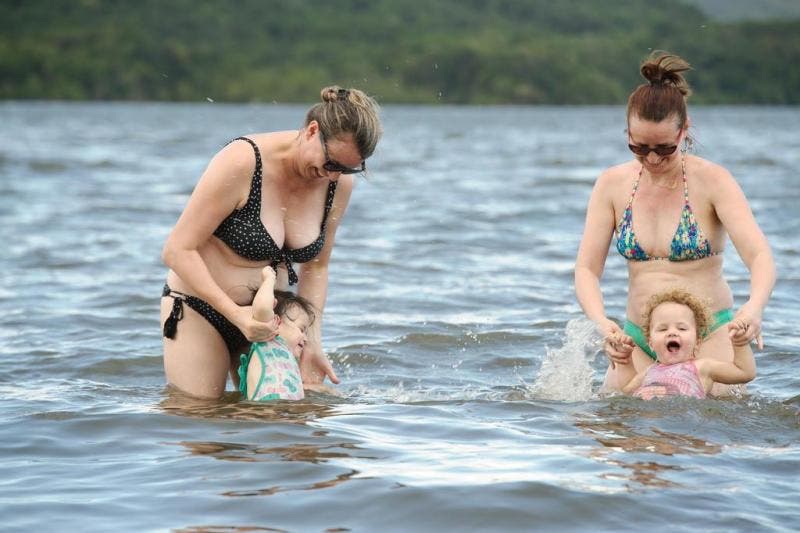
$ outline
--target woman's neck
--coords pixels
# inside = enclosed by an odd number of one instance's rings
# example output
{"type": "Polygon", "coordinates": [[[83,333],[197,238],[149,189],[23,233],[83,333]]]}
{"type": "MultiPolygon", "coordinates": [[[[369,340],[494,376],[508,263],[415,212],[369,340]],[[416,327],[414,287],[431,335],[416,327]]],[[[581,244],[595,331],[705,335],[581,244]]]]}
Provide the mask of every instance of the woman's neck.
{"type": "Polygon", "coordinates": [[[279,169],[278,176],[279,180],[288,184],[295,184],[302,180],[302,171],[299,166],[300,156],[300,132],[289,132],[287,131],[278,144],[274,153],[275,160],[279,169]]]}
{"type": "Polygon", "coordinates": [[[682,157],[676,160],[674,164],[659,172],[655,172],[651,171],[645,167],[642,173],[651,184],[657,187],[670,190],[678,188],[685,173],[683,159],[682,157]]]}

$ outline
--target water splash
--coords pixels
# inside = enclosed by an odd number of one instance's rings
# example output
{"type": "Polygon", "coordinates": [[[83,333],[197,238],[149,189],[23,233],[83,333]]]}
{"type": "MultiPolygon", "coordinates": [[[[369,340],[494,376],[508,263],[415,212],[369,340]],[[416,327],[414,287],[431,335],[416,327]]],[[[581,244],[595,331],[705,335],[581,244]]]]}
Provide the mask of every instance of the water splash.
{"type": "Polygon", "coordinates": [[[570,320],[566,325],[563,345],[556,349],[548,348],[539,372],[530,390],[531,394],[538,399],[576,402],[589,400],[593,396],[592,387],[594,372],[591,364],[598,350],[600,338],[594,323],[584,318],[570,320]]]}

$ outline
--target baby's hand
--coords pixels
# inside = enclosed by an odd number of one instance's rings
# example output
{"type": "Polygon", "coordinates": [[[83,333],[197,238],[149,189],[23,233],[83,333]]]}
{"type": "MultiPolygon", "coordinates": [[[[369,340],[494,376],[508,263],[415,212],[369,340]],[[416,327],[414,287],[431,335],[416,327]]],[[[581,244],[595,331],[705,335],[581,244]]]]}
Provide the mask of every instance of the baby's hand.
{"type": "Polygon", "coordinates": [[[754,307],[747,303],[738,310],[732,322],[728,324],[729,337],[735,346],[743,346],[755,342],[759,349],[763,349],[763,342],[761,326],[761,315],[759,310],[752,310],[754,307]]]}
{"type": "Polygon", "coordinates": [[[729,336],[732,337],[741,334],[747,330],[746,322],[742,319],[736,319],[728,324],[729,336]]]}
{"type": "Polygon", "coordinates": [[[759,349],[763,349],[763,342],[760,330],[760,322],[757,326],[743,318],[737,318],[728,324],[728,331],[729,337],[735,346],[743,346],[755,341],[759,349]]]}
{"type": "Polygon", "coordinates": [[[267,266],[262,269],[261,274],[261,280],[262,284],[270,281],[274,283],[276,278],[276,274],[274,269],[270,266],[267,266]]]}
{"type": "Polygon", "coordinates": [[[617,364],[629,364],[631,361],[631,357],[634,347],[634,342],[629,336],[622,334],[612,334],[605,338],[604,348],[608,357],[612,363],[612,369],[617,364]]]}
{"type": "Polygon", "coordinates": [[[627,364],[631,363],[631,357],[634,347],[634,343],[632,338],[624,333],[618,325],[613,321],[609,319],[605,319],[598,325],[603,338],[604,343],[603,347],[612,367],[615,368],[617,364],[627,364]]]}

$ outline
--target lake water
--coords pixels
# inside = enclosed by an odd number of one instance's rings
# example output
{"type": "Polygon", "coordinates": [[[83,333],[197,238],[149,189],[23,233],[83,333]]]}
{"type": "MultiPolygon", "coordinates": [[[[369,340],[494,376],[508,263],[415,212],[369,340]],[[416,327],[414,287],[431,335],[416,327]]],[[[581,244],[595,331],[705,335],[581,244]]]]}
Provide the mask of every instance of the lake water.
{"type": "MultiPolygon", "coordinates": [[[[788,531],[800,529],[800,310],[800,108],[694,108],[691,112],[700,154],[726,166],[737,177],[774,249],[780,277],[764,319],[766,349],[756,354],[759,374],[743,398],[699,401],[679,398],[655,402],[597,395],[606,363],[573,295],[572,268],[592,183],[602,168],[628,159],[622,107],[384,107],[385,137],[358,186],[336,241],[323,339],[342,380],[341,397],[314,395],[296,404],[246,405],[231,391],[221,401],[192,401],[164,388],[158,304],[166,270],[160,261],[160,249],[209,158],[230,138],[251,132],[299,127],[306,107],[273,105],[60,103],[0,102],[0,442],[0,530],[81,531],[362,531],[519,530],[788,531]]],[[[610,255],[603,284],[610,314],[623,318],[626,275],[622,258],[610,255]]],[[[749,275],[729,242],[725,269],[739,306],[747,298],[749,275]]]]}

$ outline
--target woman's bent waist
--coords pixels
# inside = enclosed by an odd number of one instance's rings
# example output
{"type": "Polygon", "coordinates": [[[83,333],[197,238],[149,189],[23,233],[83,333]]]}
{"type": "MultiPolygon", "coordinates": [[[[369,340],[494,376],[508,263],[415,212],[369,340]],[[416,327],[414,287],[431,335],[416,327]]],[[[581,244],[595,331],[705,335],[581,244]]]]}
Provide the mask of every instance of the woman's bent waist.
{"type": "MultiPolygon", "coordinates": [[[[260,284],[260,269],[256,269],[251,275],[245,276],[239,276],[227,275],[220,278],[212,276],[217,284],[231,299],[236,304],[242,306],[250,305],[260,284]]],[[[195,297],[202,298],[199,292],[186,282],[173,270],[169,270],[166,279],[166,283],[171,290],[195,297]]]]}
{"type": "Polygon", "coordinates": [[[699,298],[709,306],[710,311],[715,312],[733,307],[733,295],[730,287],[722,276],[702,276],[688,277],[669,275],[647,275],[638,277],[629,281],[626,311],[628,319],[636,323],[642,323],[642,314],[651,296],[660,292],[676,288],[684,289],[699,298]]]}

